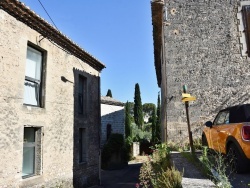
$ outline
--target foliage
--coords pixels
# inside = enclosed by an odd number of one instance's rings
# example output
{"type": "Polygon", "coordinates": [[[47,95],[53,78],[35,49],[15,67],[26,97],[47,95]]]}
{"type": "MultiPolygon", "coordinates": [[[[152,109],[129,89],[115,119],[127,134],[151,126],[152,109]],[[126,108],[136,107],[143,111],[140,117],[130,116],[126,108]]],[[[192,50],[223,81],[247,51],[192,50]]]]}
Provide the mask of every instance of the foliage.
{"type": "Polygon", "coordinates": [[[181,182],[182,176],[180,172],[178,171],[173,167],[174,168],[167,168],[167,170],[163,170],[162,168],[162,172],[157,174],[155,181],[153,183],[153,187],[156,188],[182,188],[182,186],[181,182]]]}
{"type": "Polygon", "coordinates": [[[137,82],[135,86],[134,101],[134,120],[137,126],[141,129],[143,125],[144,122],[143,117],[142,104],[141,100],[140,91],[139,85],[137,82]]]}
{"type": "Polygon", "coordinates": [[[138,142],[142,140],[146,140],[150,141],[151,139],[151,132],[145,131],[141,129],[138,128],[135,123],[132,123],[131,126],[132,133],[131,135],[133,139],[133,141],[138,142]]]}
{"type": "Polygon", "coordinates": [[[197,138],[193,140],[193,145],[195,150],[202,150],[203,149],[202,145],[202,141],[201,138],[197,138]]]}
{"type": "MultiPolygon", "coordinates": [[[[190,149],[190,143],[188,142],[175,143],[173,142],[168,142],[168,145],[172,152],[173,151],[178,151],[180,152],[185,151],[189,151],[190,149]]],[[[198,138],[193,140],[194,149],[197,150],[202,150],[202,147],[201,138],[198,138]]]]}
{"type": "Polygon", "coordinates": [[[152,114],[152,140],[151,138],[152,143],[156,143],[157,142],[156,135],[156,111],[155,106],[154,106],[152,114]]]}
{"type": "Polygon", "coordinates": [[[131,121],[131,123],[134,123],[134,116],[133,118],[134,114],[134,102],[128,102],[130,109],[129,110],[131,121]]]}
{"type": "MultiPolygon", "coordinates": [[[[177,188],[182,187],[181,184],[182,176],[179,171],[175,170],[175,168],[171,167],[170,158],[170,151],[166,144],[157,144],[151,149],[153,149],[153,153],[151,157],[149,156],[147,161],[143,164],[140,170],[140,174],[139,177],[140,181],[140,185],[144,188],[151,187],[160,188],[164,187],[169,188],[177,188]]],[[[138,184],[137,187],[139,187],[138,184]]]]}
{"type": "Polygon", "coordinates": [[[160,142],[161,140],[161,122],[160,118],[161,120],[160,108],[161,110],[160,97],[158,93],[157,108],[157,115],[156,113],[157,117],[156,121],[155,134],[155,142],[160,142]]]}
{"type": "Polygon", "coordinates": [[[152,123],[146,123],[145,125],[144,123],[143,130],[143,131],[150,132],[151,132],[152,128],[152,123]]]}
{"type": "Polygon", "coordinates": [[[218,187],[226,188],[230,188],[232,187],[228,178],[228,176],[226,172],[227,166],[227,165],[222,154],[218,152],[215,151],[214,155],[209,155],[209,151],[207,147],[204,147],[202,157],[201,155],[200,160],[205,168],[206,171],[210,174],[212,174],[212,176],[214,179],[217,186],[218,187]]]}
{"type": "Polygon", "coordinates": [[[113,98],[112,97],[112,93],[110,89],[108,89],[106,96],[113,98]]]}
{"type": "Polygon", "coordinates": [[[129,138],[127,137],[131,136],[131,123],[130,110],[130,106],[128,102],[127,101],[125,108],[125,138],[129,138]]]}
{"type": "Polygon", "coordinates": [[[148,114],[148,115],[152,116],[153,111],[155,108],[155,104],[151,103],[144,103],[143,106],[143,112],[144,114],[148,114]]]}
{"type": "Polygon", "coordinates": [[[104,146],[102,152],[102,167],[104,168],[106,167],[108,162],[112,155],[112,154],[121,152],[122,156],[122,157],[124,160],[125,161],[129,160],[128,153],[129,148],[127,146],[125,143],[124,138],[122,134],[114,133],[112,134],[111,134],[109,138],[107,143],[104,146]]]}

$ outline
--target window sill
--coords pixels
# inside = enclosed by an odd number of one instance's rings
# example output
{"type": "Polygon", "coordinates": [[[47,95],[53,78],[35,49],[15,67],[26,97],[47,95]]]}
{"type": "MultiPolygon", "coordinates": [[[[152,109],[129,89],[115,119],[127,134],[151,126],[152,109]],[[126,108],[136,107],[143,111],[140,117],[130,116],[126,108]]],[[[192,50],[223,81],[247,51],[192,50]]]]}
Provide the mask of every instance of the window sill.
{"type": "Polygon", "coordinates": [[[43,176],[39,175],[34,175],[36,176],[33,176],[25,178],[22,179],[22,184],[21,182],[20,188],[30,187],[36,185],[38,185],[44,183],[44,181],[43,176]]]}
{"type": "Polygon", "coordinates": [[[30,111],[31,110],[45,110],[45,108],[43,107],[38,106],[34,106],[26,104],[23,104],[23,109],[26,110],[30,111]]]}
{"type": "Polygon", "coordinates": [[[87,161],[84,161],[82,162],[77,163],[81,166],[86,165],[87,165],[87,161]]]}

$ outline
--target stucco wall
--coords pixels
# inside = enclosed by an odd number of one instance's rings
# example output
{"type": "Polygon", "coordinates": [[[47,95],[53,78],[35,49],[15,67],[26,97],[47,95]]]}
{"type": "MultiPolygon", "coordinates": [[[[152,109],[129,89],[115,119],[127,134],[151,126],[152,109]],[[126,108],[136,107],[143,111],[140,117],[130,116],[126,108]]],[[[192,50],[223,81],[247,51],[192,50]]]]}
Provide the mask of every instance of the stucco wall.
{"type": "Polygon", "coordinates": [[[0,187],[16,187],[21,186],[26,187],[35,184],[43,185],[46,187],[54,186],[73,187],[73,174],[77,185],[79,176],[82,182],[93,184],[97,184],[98,180],[98,151],[99,145],[98,134],[100,122],[99,87],[99,73],[87,64],[60,49],[45,38],[38,44],[38,40],[42,38],[40,34],[28,27],[0,9],[0,85],[0,120],[1,124],[0,129],[0,187]],[[28,41],[39,46],[47,51],[47,58],[45,74],[45,108],[40,108],[32,107],[23,105],[25,69],[27,46],[28,41]],[[41,144],[41,175],[26,179],[22,179],[23,138],[24,125],[41,127],[42,131],[41,144]],[[88,115],[84,118],[76,116],[77,108],[74,98],[76,90],[75,84],[79,74],[86,76],[88,81],[88,115]],[[78,127],[87,127],[88,135],[88,149],[89,157],[87,162],[79,166],[77,148],[78,127]],[[63,82],[61,79],[62,75],[71,82],[63,82]],[[78,70],[84,70],[83,72],[78,70]]]}
{"type": "Polygon", "coordinates": [[[241,14],[238,9],[239,5],[239,1],[233,0],[185,1],[187,0],[172,1],[168,0],[165,3],[167,14],[163,29],[164,33],[164,54],[166,67],[163,66],[162,72],[163,76],[162,85],[163,93],[167,92],[162,99],[167,110],[166,115],[168,134],[168,139],[172,139],[179,140],[187,138],[183,133],[187,131],[186,117],[184,104],[181,101],[182,86],[186,84],[188,88],[188,92],[197,97],[196,102],[190,102],[190,119],[193,131],[196,126],[201,127],[206,120],[212,120],[216,113],[221,109],[231,105],[235,105],[249,102],[249,92],[250,66],[249,59],[241,54],[241,48],[240,37],[245,34],[239,31],[239,25],[241,21],[237,17],[237,13],[241,14]]]}
{"type": "Polygon", "coordinates": [[[102,128],[101,135],[101,146],[102,146],[106,143],[107,139],[107,124],[110,124],[112,129],[112,133],[119,133],[124,135],[125,133],[125,115],[124,108],[123,106],[119,106],[106,104],[101,104],[101,130],[102,128]]]}

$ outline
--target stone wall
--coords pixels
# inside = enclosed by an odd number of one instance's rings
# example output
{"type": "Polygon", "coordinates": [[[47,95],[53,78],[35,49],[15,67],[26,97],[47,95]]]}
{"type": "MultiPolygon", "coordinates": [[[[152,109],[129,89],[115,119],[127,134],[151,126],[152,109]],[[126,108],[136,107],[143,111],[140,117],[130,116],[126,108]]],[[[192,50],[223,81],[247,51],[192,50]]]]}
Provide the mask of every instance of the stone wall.
{"type": "Polygon", "coordinates": [[[101,146],[102,146],[106,143],[107,139],[107,125],[109,124],[111,125],[112,133],[119,133],[124,135],[125,133],[125,117],[124,106],[119,106],[112,104],[101,104],[101,123],[102,131],[101,138],[101,146]]]}
{"type": "Polygon", "coordinates": [[[98,137],[100,124],[99,81],[99,72],[84,62],[62,50],[45,38],[38,42],[41,38],[40,34],[0,9],[0,85],[0,120],[1,124],[0,129],[0,157],[1,161],[0,170],[0,187],[30,187],[34,186],[57,187],[73,187],[73,182],[76,187],[98,184],[99,162],[99,141],[98,137]],[[45,100],[44,108],[35,107],[23,105],[24,92],[25,67],[27,47],[28,42],[40,47],[47,52],[46,68],[44,73],[45,79],[45,89],[43,95],[45,100]],[[24,126],[31,127],[39,127],[41,130],[41,160],[39,164],[40,170],[36,176],[24,179],[22,177],[23,141],[24,126]],[[88,94],[87,101],[88,109],[86,116],[80,117],[77,113],[77,85],[79,74],[87,77],[87,88],[88,94]],[[85,163],[79,163],[78,158],[79,154],[77,149],[78,145],[79,130],[82,126],[87,128],[87,153],[88,157],[85,163]],[[62,76],[69,81],[62,81],[62,76]]]}
{"type": "MultiPolygon", "coordinates": [[[[244,33],[240,31],[239,26],[241,22],[240,2],[235,0],[195,0],[189,1],[183,0],[173,1],[165,0],[166,16],[163,26],[163,34],[164,56],[163,60],[164,64],[161,68],[162,76],[162,101],[167,110],[164,114],[167,122],[168,139],[186,139],[187,127],[185,109],[184,105],[181,101],[182,86],[186,84],[189,93],[197,97],[196,101],[190,103],[190,119],[192,126],[192,131],[198,127],[202,128],[202,124],[208,120],[212,120],[219,110],[231,105],[235,105],[249,102],[250,76],[250,63],[242,47],[243,46],[241,38],[244,33]]],[[[196,134],[200,135],[201,131],[196,134]]]]}

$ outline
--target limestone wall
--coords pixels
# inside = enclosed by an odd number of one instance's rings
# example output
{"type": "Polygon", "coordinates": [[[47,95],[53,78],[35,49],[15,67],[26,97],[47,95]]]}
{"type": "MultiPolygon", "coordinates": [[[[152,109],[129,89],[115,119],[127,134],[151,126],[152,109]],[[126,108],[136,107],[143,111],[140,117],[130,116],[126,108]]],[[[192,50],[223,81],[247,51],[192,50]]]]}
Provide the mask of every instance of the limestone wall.
{"type": "Polygon", "coordinates": [[[42,38],[39,33],[28,27],[0,9],[0,106],[0,120],[1,124],[0,129],[0,187],[30,187],[34,185],[49,187],[55,187],[59,186],[68,187],[73,187],[73,178],[75,185],[97,184],[98,180],[98,152],[99,145],[98,134],[100,122],[99,85],[99,72],[94,69],[87,64],[62,50],[45,38],[39,42],[37,41],[42,38]],[[47,55],[46,68],[44,73],[45,79],[45,90],[43,94],[45,101],[44,108],[27,106],[23,105],[24,91],[25,67],[27,47],[28,41],[47,51],[47,55]],[[39,174],[33,177],[24,179],[22,177],[23,141],[24,126],[32,126],[41,128],[41,157],[39,174]],[[79,74],[86,76],[88,88],[88,109],[86,117],[79,117],[77,113],[77,87],[75,83],[77,83],[79,74]],[[85,164],[79,164],[77,146],[80,127],[86,127],[88,134],[87,143],[88,141],[88,158],[85,164]],[[64,82],[60,79],[63,75],[68,81],[64,82]]]}
{"type": "Polygon", "coordinates": [[[101,127],[102,131],[101,138],[101,146],[102,146],[106,143],[107,139],[107,125],[109,124],[111,125],[112,133],[119,133],[124,135],[125,133],[125,115],[124,108],[123,106],[119,106],[107,104],[101,104],[101,127]]]}
{"type": "Polygon", "coordinates": [[[219,110],[231,105],[235,105],[249,102],[250,76],[250,63],[243,48],[244,41],[241,40],[244,34],[240,29],[240,24],[242,24],[240,6],[240,1],[232,0],[210,0],[188,1],[184,0],[172,1],[165,1],[166,14],[167,16],[163,26],[164,36],[163,38],[165,49],[163,53],[166,67],[162,66],[162,72],[163,76],[162,85],[163,93],[167,93],[162,97],[163,105],[168,110],[164,114],[166,117],[168,131],[168,139],[178,139],[178,137],[187,137],[182,134],[176,134],[182,132],[187,132],[186,117],[184,104],[181,101],[182,85],[187,84],[188,93],[190,93],[198,98],[195,102],[190,102],[190,120],[193,125],[192,128],[194,130],[196,126],[201,126],[203,122],[213,119],[215,115],[219,110]],[[175,129],[175,135],[170,132],[175,129]]]}

